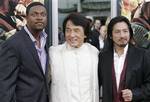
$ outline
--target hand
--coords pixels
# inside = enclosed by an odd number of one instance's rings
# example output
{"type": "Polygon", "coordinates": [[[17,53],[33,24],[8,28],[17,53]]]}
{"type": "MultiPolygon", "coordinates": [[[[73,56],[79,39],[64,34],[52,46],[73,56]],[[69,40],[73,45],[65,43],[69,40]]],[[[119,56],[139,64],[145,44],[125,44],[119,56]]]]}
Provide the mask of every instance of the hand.
{"type": "Polygon", "coordinates": [[[122,90],[122,96],[125,102],[131,102],[133,97],[132,91],[129,89],[124,89],[126,90],[122,90]]]}
{"type": "Polygon", "coordinates": [[[18,30],[21,30],[21,27],[26,25],[26,20],[23,18],[22,17],[23,21],[19,20],[21,19],[16,18],[16,26],[18,30]]]}
{"type": "Polygon", "coordinates": [[[15,8],[16,12],[20,15],[26,15],[26,7],[22,4],[18,4],[15,8]]]}

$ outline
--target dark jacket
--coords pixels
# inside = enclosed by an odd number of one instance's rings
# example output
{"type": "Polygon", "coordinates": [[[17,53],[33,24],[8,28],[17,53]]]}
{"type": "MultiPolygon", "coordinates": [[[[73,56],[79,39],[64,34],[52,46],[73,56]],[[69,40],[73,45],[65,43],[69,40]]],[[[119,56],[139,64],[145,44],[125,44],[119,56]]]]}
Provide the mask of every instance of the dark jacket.
{"type": "MultiPolygon", "coordinates": [[[[23,28],[22,30],[17,33],[11,37],[2,44],[0,48],[0,88],[0,98],[1,102],[48,102],[48,96],[49,91],[48,87],[47,70],[45,75],[43,72],[38,55],[38,54],[34,45],[29,36],[25,31],[23,28]]],[[[46,65],[48,68],[48,56],[47,59],[47,65],[46,65]]]]}
{"type": "MultiPolygon", "coordinates": [[[[127,56],[126,61],[127,59],[127,64],[125,78],[124,83],[125,81],[126,88],[130,89],[132,91],[133,95],[133,101],[131,102],[150,102],[150,62],[149,64],[150,58],[150,53],[147,54],[143,49],[140,49],[135,47],[131,45],[130,44],[127,52],[127,56]]],[[[103,87],[103,102],[113,102],[113,98],[112,83],[112,75],[113,57],[113,51],[108,50],[101,53],[99,57],[100,61],[99,62],[99,72],[98,70],[99,76],[99,85],[103,87]]]]}

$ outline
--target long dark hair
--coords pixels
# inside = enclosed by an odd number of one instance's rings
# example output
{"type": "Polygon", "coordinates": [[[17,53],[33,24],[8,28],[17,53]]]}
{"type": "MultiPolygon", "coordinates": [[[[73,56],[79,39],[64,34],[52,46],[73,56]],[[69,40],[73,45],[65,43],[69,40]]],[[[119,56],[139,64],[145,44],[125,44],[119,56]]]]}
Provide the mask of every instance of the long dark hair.
{"type": "Polygon", "coordinates": [[[118,23],[119,22],[125,22],[128,26],[128,27],[130,34],[130,40],[133,39],[133,30],[132,30],[130,22],[126,17],[122,16],[119,16],[112,18],[108,25],[107,32],[107,38],[109,46],[109,48],[113,49],[113,46],[112,33],[114,25],[118,23]]]}

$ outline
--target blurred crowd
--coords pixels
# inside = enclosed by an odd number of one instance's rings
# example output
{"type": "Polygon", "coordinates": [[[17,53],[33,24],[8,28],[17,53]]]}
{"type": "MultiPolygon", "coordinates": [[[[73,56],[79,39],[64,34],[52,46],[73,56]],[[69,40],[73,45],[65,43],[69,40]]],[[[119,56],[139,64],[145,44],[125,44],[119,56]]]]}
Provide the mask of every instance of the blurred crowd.
{"type": "Polygon", "coordinates": [[[39,1],[43,3],[44,3],[44,0],[1,0],[0,3],[0,43],[4,41],[14,34],[16,31],[20,30],[22,26],[26,25],[26,19],[25,21],[26,12],[26,8],[28,4],[34,1],[39,1]]]}

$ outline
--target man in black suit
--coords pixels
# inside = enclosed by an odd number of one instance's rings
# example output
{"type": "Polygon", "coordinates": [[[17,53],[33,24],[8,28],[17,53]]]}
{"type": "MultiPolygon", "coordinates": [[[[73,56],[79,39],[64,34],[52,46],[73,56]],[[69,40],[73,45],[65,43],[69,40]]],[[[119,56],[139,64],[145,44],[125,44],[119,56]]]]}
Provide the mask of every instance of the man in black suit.
{"type": "Polygon", "coordinates": [[[149,54],[148,54],[142,49],[137,48],[130,43],[131,38],[132,39],[133,35],[133,31],[132,31],[130,23],[128,19],[122,16],[120,16],[112,19],[108,25],[107,39],[109,42],[109,46],[108,50],[101,53],[99,57],[100,61],[99,62],[99,83],[100,87],[102,84],[103,92],[103,102],[150,102],[150,64],[149,62],[150,58],[149,54]]]}
{"type": "Polygon", "coordinates": [[[46,39],[47,35],[44,31],[43,29],[45,28],[47,21],[47,12],[43,4],[39,2],[34,2],[30,4],[29,4],[27,8],[26,13],[27,24],[26,26],[22,28],[22,30],[18,32],[3,43],[0,48],[0,97],[0,101],[3,102],[49,102],[48,93],[49,93],[48,84],[47,72],[48,64],[48,59],[46,45],[46,39]]]}
{"type": "Polygon", "coordinates": [[[100,49],[99,38],[100,32],[99,34],[99,30],[101,26],[101,21],[98,19],[97,18],[94,22],[94,26],[92,30],[90,30],[90,32],[87,38],[87,42],[91,44],[97,48],[99,51],[100,49]]]}

